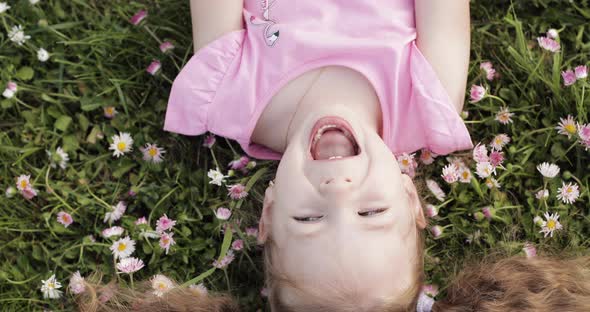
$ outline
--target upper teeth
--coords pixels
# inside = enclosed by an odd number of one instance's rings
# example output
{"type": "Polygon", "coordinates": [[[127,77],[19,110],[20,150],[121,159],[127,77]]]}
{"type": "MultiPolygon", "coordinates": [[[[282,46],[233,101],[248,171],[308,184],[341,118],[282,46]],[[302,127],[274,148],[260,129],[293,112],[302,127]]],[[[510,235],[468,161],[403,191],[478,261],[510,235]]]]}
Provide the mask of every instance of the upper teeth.
{"type": "Polygon", "coordinates": [[[354,139],[352,135],[345,129],[343,129],[335,125],[328,124],[321,127],[320,127],[315,136],[313,142],[314,144],[320,139],[322,135],[326,130],[335,128],[341,131],[347,138],[353,142],[354,142],[354,139]]]}

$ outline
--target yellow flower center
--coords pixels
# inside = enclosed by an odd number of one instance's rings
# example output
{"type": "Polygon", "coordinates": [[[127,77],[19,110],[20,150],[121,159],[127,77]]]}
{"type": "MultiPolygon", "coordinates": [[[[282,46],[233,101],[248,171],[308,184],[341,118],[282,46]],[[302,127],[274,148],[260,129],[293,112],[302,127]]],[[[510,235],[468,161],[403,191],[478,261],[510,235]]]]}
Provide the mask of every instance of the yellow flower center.
{"type": "Polygon", "coordinates": [[[462,174],[463,178],[466,179],[469,177],[469,173],[466,171],[465,170],[462,174]]]}
{"type": "Polygon", "coordinates": [[[21,188],[26,188],[28,184],[26,180],[22,180],[20,184],[21,188]]]}
{"type": "Polygon", "coordinates": [[[51,282],[47,284],[47,287],[53,289],[51,288],[55,288],[55,284],[51,282]]]}
{"type": "Polygon", "coordinates": [[[118,246],[117,250],[121,252],[124,251],[126,248],[126,244],[124,243],[120,243],[118,246]]]}
{"type": "Polygon", "coordinates": [[[120,142],[117,144],[117,148],[120,150],[124,150],[126,148],[126,144],[124,142],[120,142]]]}
{"type": "Polygon", "coordinates": [[[154,157],[157,153],[157,149],[153,147],[149,149],[148,154],[152,157],[154,157]]]}
{"type": "Polygon", "coordinates": [[[169,238],[162,238],[162,241],[164,245],[167,245],[169,242],[170,241],[169,238]]]}
{"type": "Polygon", "coordinates": [[[160,282],[157,287],[161,290],[166,290],[167,287],[166,286],[164,283],[160,282]]]}
{"type": "Polygon", "coordinates": [[[553,230],[555,228],[556,222],[553,220],[548,220],[547,223],[547,228],[551,230],[553,230]]]}
{"type": "Polygon", "coordinates": [[[403,159],[402,162],[402,163],[404,166],[408,166],[409,165],[409,161],[407,159],[403,159]]]}
{"type": "Polygon", "coordinates": [[[106,113],[110,115],[114,114],[113,113],[113,107],[107,107],[106,109],[106,113]]]}
{"type": "Polygon", "coordinates": [[[573,192],[573,189],[568,187],[566,190],[566,194],[567,193],[569,194],[573,192]]]}
{"type": "Polygon", "coordinates": [[[495,140],[496,145],[501,145],[502,144],[502,140],[498,138],[495,140]]]}
{"type": "Polygon", "coordinates": [[[67,223],[68,221],[69,223],[69,219],[67,215],[63,215],[62,218],[63,221],[67,223]]]}
{"type": "Polygon", "coordinates": [[[576,132],[576,127],[573,123],[569,123],[564,126],[564,128],[568,133],[575,134],[576,132]]]}

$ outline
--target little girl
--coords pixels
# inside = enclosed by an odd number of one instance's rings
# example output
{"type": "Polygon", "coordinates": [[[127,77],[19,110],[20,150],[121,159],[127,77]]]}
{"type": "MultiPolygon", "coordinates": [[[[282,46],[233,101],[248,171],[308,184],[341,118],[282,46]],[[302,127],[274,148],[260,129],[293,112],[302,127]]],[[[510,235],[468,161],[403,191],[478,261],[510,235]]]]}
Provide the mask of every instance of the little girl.
{"type": "Polygon", "coordinates": [[[187,135],[201,135],[207,131],[238,141],[246,153],[255,158],[280,160],[274,182],[266,190],[259,231],[259,242],[264,243],[271,305],[275,311],[311,311],[324,307],[344,311],[370,310],[384,305],[402,307],[415,306],[422,275],[422,248],[421,231],[426,225],[417,192],[410,177],[412,164],[396,162],[396,155],[426,149],[438,155],[473,148],[470,136],[458,112],[462,110],[470,47],[469,1],[465,0],[446,1],[404,0],[348,1],[324,0],[221,0],[215,1],[191,0],[195,53],[176,78],[172,87],[165,118],[164,130],[187,135]]]}

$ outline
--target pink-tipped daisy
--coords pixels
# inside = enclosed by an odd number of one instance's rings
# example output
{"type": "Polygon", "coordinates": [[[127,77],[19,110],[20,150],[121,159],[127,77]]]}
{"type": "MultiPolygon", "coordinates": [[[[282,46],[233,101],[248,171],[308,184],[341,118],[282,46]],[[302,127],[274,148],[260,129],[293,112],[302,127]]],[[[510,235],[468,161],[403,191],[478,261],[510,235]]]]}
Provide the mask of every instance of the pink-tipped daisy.
{"type": "Polygon", "coordinates": [[[123,201],[119,201],[116,206],[111,206],[112,210],[106,213],[104,219],[104,223],[111,223],[120,219],[126,210],[127,207],[125,202],[123,201]]]}
{"type": "Polygon", "coordinates": [[[527,258],[533,258],[536,256],[537,252],[535,246],[532,244],[527,242],[527,243],[524,244],[523,250],[527,258]]]}
{"type": "Polygon", "coordinates": [[[161,234],[159,244],[161,248],[165,249],[165,253],[168,254],[169,250],[169,248],[173,245],[175,245],[175,241],[173,238],[174,233],[166,233],[166,232],[161,234]]]}
{"type": "Polygon", "coordinates": [[[549,197],[549,191],[546,189],[541,189],[543,190],[539,190],[535,195],[536,198],[540,200],[543,199],[545,199],[549,197]]]}
{"type": "Polygon", "coordinates": [[[79,271],[76,271],[70,278],[69,288],[71,292],[75,294],[79,294],[84,293],[86,289],[85,286],[85,282],[79,271]]]}
{"type": "Polygon", "coordinates": [[[553,39],[557,39],[559,35],[558,36],[558,31],[556,29],[552,28],[548,30],[546,34],[547,37],[553,39]]]}
{"type": "Polygon", "coordinates": [[[503,152],[495,150],[492,150],[489,157],[490,161],[490,164],[495,167],[497,167],[501,166],[504,160],[504,157],[503,152]]]}
{"type": "Polygon", "coordinates": [[[228,164],[228,166],[235,170],[241,170],[245,168],[248,164],[250,160],[247,156],[241,156],[240,158],[233,160],[228,164]]]}
{"type": "Polygon", "coordinates": [[[140,10],[134,14],[130,19],[129,22],[134,25],[137,25],[146,18],[148,14],[147,10],[140,10]]]}
{"type": "Polygon", "coordinates": [[[577,133],[577,126],[575,121],[571,115],[568,115],[566,119],[560,117],[560,121],[558,125],[555,129],[557,129],[559,134],[567,135],[569,139],[570,138],[577,133]]]}
{"type": "Polygon", "coordinates": [[[206,136],[203,142],[203,146],[209,148],[211,148],[214,144],[216,141],[215,136],[212,134],[210,134],[206,136]]]}
{"type": "Polygon", "coordinates": [[[160,61],[156,59],[157,60],[152,60],[152,61],[148,66],[146,69],[147,72],[152,75],[156,75],[159,71],[161,68],[161,63],[160,61]]]}
{"type": "Polygon", "coordinates": [[[491,206],[485,206],[487,207],[483,207],[482,210],[483,215],[489,220],[491,220],[493,216],[493,211],[491,206]]]}
{"type": "Polygon", "coordinates": [[[510,138],[508,135],[504,134],[498,134],[492,140],[490,144],[490,146],[494,149],[499,151],[502,150],[504,146],[510,142],[510,138]]]}
{"type": "Polygon", "coordinates": [[[506,125],[507,124],[511,123],[514,121],[510,118],[515,114],[510,112],[508,107],[502,107],[499,112],[497,112],[495,119],[496,120],[502,124],[506,125]]]}
{"type": "Polygon", "coordinates": [[[550,38],[544,37],[545,36],[541,37],[538,37],[537,40],[540,47],[548,51],[555,53],[560,51],[560,44],[556,41],[550,38]]]}
{"type": "Polygon", "coordinates": [[[121,259],[119,263],[117,263],[116,267],[119,272],[122,273],[130,274],[135,272],[139,270],[144,267],[144,264],[142,260],[134,257],[130,257],[122,259],[121,259]]]}
{"type": "Polygon", "coordinates": [[[114,116],[118,113],[115,108],[114,106],[108,106],[103,108],[104,114],[105,117],[110,119],[114,118],[114,116]]]}
{"type": "Polygon", "coordinates": [[[472,85],[471,89],[470,90],[470,97],[471,103],[475,103],[480,101],[484,98],[486,94],[486,90],[483,86],[477,85],[472,85]]]}
{"type": "Polygon", "coordinates": [[[228,220],[231,216],[231,210],[228,209],[223,207],[221,207],[216,210],[216,217],[221,220],[228,220]]]}
{"type": "Polygon", "coordinates": [[[414,176],[417,165],[416,161],[414,159],[415,154],[402,153],[401,155],[397,156],[397,159],[401,172],[407,174],[411,177],[413,177],[414,176]]]}
{"type": "Polygon", "coordinates": [[[485,162],[489,162],[488,151],[485,145],[486,144],[481,144],[479,143],[474,147],[473,152],[473,159],[478,163],[485,162]]]}
{"type": "Polygon", "coordinates": [[[168,218],[166,214],[165,214],[159,218],[156,222],[156,231],[159,233],[170,230],[175,224],[176,226],[176,221],[172,219],[168,218]]]}
{"type": "Polygon", "coordinates": [[[422,149],[420,153],[420,160],[423,164],[428,165],[433,163],[435,158],[438,156],[439,155],[437,155],[428,149],[422,149]]]}
{"type": "Polygon", "coordinates": [[[480,69],[484,70],[486,73],[486,79],[490,81],[491,81],[494,79],[496,71],[495,70],[493,67],[492,63],[489,61],[485,61],[487,62],[482,62],[480,65],[480,69]]]}
{"type": "Polygon", "coordinates": [[[167,152],[162,148],[157,146],[156,144],[146,143],[146,147],[140,147],[140,150],[143,154],[143,160],[157,164],[157,163],[161,163],[163,160],[163,154],[167,152]]]}
{"type": "Polygon", "coordinates": [[[425,210],[426,217],[427,216],[431,218],[432,218],[438,215],[439,210],[438,207],[431,204],[427,204],[424,210],[425,210]]]}
{"type": "Polygon", "coordinates": [[[166,42],[162,42],[159,47],[161,51],[161,52],[166,53],[169,51],[173,50],[176,47],[169,41],[164,41],[166,42]]]}
{"type": "Polygon", "coordinates": [[[243,240],[239,239],[232,242],[231,248],[234,250],[238,251],[243,249],[244,245],[244,244],[243,240]]]}
{"type": "Polygon", "coordinates": [[[156,274],[151,280],[151,285],[153,290],[153,294],[157,296],[157,297],[161,297],[166,293],[172,289],[174,288],[174,283],[167,277],[161,274],[156,274]]]}
{"type": "Polygon", "coordinates": [[[431,297],[434,297],[438,295],[439,291],[439,287],[436,285],[431,284],[427,284],[422,286],[422,292],[431,297]]]}
{"type": "Polygon", "coordinates": [[[57,222],[58,222],[64,225],[66,228],[73,223],[73,219],[71,215],[70,214],[63,211],[62,211],[57,214],[57,222]]]}
{"type": "Polygon", "coordinates": [[[443,202],[446,196],[446,195],[443,191],[438,184],[438,183],[433,180],[429,179],[426,180],[427,187],[435,197],[436,198],[440,201],[443,202]]]}
{"type": "Polygon", "coordinates": [[[236,184],[228,186],[228,195],[229,195],[231,199],[238,200],[244,198],[248,195],[248,193],[245,186],[241,184],[236,184]]]}
{"type": "Polygon", "coordinates": [[[123,234],[124,230],[122,227],[118,226],[114,226],[104,229],[101,233],[101,235],[105,238],[110,238],[115,236],[119,236],[123,234]]]}
{"type": "Polygon", "coordinates": [[[568,86],[573,85],[576,81],[577,78],[574,72],[570,69],[571,70],[568,70],[561,72],[562,77],[564,81],[564,86],[568,86]]]}
{"type": "Polygon", "coordinates": [[[491,174],[495,174],[495,168],[491,163],[487,162],[480,162],[482,163],[477,163],[476,167],[476,171],[477,175],[481,178],[486,178],[490,176],[491,174]]]}
{"type": "Polygon", "coordinates": [[[459,178],[459,171],[456,165],[452,164],[449,164],[443,168],[442,175],[441,175],[446,182],[450,184],[457,182],[459,178]]]}
{"type": "Polygon", "coordinates": [[[434,238],[436,239],[440,238],[443,232],[443,228],[440,226],[437,225],[430,228],[431,232],[434,238]]]}
{"type": "Polygon", "coordinates": [[[558,191],[557,198],[557,199],[562,201],[563,203],[570,204],[574,203],[576,201],[580,194],[578,185],[575,183],[568,183],[562,182],[562,187],[558,188],[557,193],[558,191]]]}
{"type": "Polygon", "coordinates": [[[135,225],[140,225],[145,224],[147,225],[148,223],[146,218],[145,217],[141,217],[139,218],[135,221],[135,225]]]}
{"type": "Polygon", "coordinates": [[[577,79],[582,79],[587,78],[588,74],[587,73],[587,66],[585,65],[582,65],[575,67],[575,75],[577,79]]]}
{"type": "Polygon", "coordinates": [[[221,261],[216,260],[213,262],[213,266],[219,269],[222,269],[226,267],[234,260],[235,256],[232,250],[229,250],[225,256],[221,259],[221,261]]]}
{"type": "Polygon", "coordinates": [[[258,236],[258,229],[255,227],[247,227],[245,233],[246,231],[246,235],[257,238],[256,237],[258,236]]]}
{"type": "Polygon", "coordinates": [[[542,223],[541,225],[542,229],[539,233],[544,233],[544,237],[548,236],[553,237],[553,235],[554,231],[563,229],[562,228],[562,226],[558,220],[559,219],[559,215],[557,213],[553,214],[549,214],[547,211],[544,215],[545,219],[542,223]]]}
{"type": "Polygon", "coordinates": [[[580,139],[580,140],[585,141],[590,140],[590,124],[578,124],[577,127],[577,133],[580,139]]]}
{"type": "Polygon", "coordinates": [[[17,85],[15,82],[11,81],[10,80],[7,84],[6,89],[4,90],[2,95],[6,98],[9,99],[13,97],[17,90],[17,85]]]}

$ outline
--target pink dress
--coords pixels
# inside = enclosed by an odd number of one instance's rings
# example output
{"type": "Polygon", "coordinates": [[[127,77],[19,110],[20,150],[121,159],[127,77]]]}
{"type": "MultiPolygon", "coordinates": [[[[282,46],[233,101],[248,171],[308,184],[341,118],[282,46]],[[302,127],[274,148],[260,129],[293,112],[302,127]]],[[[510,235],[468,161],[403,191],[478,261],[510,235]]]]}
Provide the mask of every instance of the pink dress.
{"type": "Polygon", "coordinates": [[[174,80],[166,112],[164,130],[187,135],[198,135],[209,132],[237,141],[248,155],[260,159],[281,159],[280,154],[250,140],[258,119],[271,99],[282,87],[302,73],[322,66],[337,65],[348,67],[362,73],[373,86],[380,101],[383,118],[383,140],[395,155],[426,148],[437,154],[445,154],[473,147],[469,133],[434,70],[416,46],[414,0],[382,0],[360,1],[326,0],[244,0],[243,14],[245,29],[229,32],[197,51],[174,80]]]}

